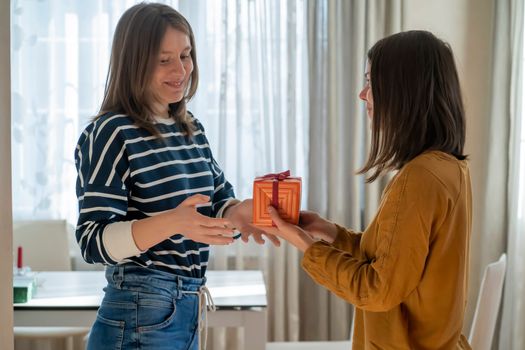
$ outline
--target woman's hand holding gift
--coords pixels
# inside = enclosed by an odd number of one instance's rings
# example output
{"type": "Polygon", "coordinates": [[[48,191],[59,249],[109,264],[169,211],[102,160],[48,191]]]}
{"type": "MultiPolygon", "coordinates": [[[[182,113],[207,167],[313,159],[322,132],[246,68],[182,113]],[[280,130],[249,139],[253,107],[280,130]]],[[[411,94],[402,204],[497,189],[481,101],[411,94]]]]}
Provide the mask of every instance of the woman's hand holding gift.
{"type": "Polygon", "coordinates": [[[252,199],[247,199],[227,208],[223,216],[230,221],[235,229],[241,232],[241,237],[244,242],[248,242],[250,236],[252,236],[256,243],[261,244],[266,243],[262,236],[266,236],[275,246],[280,246],[280,242],[277,237],[267,232],[252,224],[253,208],[253,203],[252,199]]]}
{"type": "Polygon", "coordinates": [[[329,243],[333,243],[337,235],[337,228],[335,224],[323,218],[315,212],[307,211],[301,211],[300,213],[298,226],[309,233],[313,238],[325,241],[329,243]]]}
{"type": "Polygon", "coordinates": [[[275,223],[276,227],[266,227],[264,228],[267,233],[272,234],[284,239],[296,247],[303,252],[307,250],[315,241],[313,237],[312,232],[308,232],[304,230],[300,227],[289,223],[283,220],[279,215],[277,210],[273,207],[269,207],[268,211],[273,222],[275,223]]]}

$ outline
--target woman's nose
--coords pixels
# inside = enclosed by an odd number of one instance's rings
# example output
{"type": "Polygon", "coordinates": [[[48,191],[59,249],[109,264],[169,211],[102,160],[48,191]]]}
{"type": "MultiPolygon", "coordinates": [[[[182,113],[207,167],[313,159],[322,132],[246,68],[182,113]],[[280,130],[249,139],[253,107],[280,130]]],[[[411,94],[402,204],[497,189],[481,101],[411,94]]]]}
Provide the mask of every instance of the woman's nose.
{"type": "Polygon", "coordinates": [[[364,101],[367,101],[367,94],[369,87],[367,86],[365,86],[361,91],[359,95],[359,98],[364,101]]]}
{"type": "Polygon", "coordinates": [[[172,66],[172,71],[178,76],[184,76],[186,72],[184,66],[183,62],[180,60],[175,60],[172,66]]]}

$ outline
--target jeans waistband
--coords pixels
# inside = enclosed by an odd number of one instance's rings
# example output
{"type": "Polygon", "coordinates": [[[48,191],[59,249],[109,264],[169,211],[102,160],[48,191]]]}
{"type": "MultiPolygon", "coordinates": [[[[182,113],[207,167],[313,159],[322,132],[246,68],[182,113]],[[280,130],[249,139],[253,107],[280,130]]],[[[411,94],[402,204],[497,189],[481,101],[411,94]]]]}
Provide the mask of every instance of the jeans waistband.
{"type": "Polygon", "coordinates": [[[108,266],[105,273],[108,284],[118,289],[133,290],[147,292],[166,294],[176,298],[180,297],[182,293],[189,292],[198,292],[202,286],[206,284],[206,278],[199,278],[183,276],[175,274],[171,274],[166,272],[133,265],[119,265],[115,266],[108,266]]]}

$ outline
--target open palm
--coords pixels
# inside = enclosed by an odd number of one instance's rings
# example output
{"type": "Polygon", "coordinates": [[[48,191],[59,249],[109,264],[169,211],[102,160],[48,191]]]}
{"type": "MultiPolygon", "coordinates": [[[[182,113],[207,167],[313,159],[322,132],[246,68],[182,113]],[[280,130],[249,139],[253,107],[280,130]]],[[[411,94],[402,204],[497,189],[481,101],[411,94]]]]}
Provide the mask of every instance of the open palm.
{"type": "Polygon", "coordinates": [[[250,236],[252,236],[256,243],[261,244],[266,243],[262,236],[266,236],[276,246],[280,246],[280,242],[277,237],[264,231],[252,224],[253,220],[253,199],[247,199],[228,208],[224,216],[234,225],[234,228],[241,232],[241,237],[244,242],[248,242],[250,236]]]}

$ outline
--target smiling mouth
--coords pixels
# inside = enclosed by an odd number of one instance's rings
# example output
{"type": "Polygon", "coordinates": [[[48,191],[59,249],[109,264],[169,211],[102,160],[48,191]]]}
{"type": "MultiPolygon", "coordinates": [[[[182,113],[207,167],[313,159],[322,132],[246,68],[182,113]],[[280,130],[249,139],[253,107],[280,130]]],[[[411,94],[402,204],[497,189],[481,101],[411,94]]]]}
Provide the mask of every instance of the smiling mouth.
{"type": "Polygon", "coordinates": [[[174,89],[181,89],[183,86],[183,81],[167,81],[163,83],[174,89]]]}

